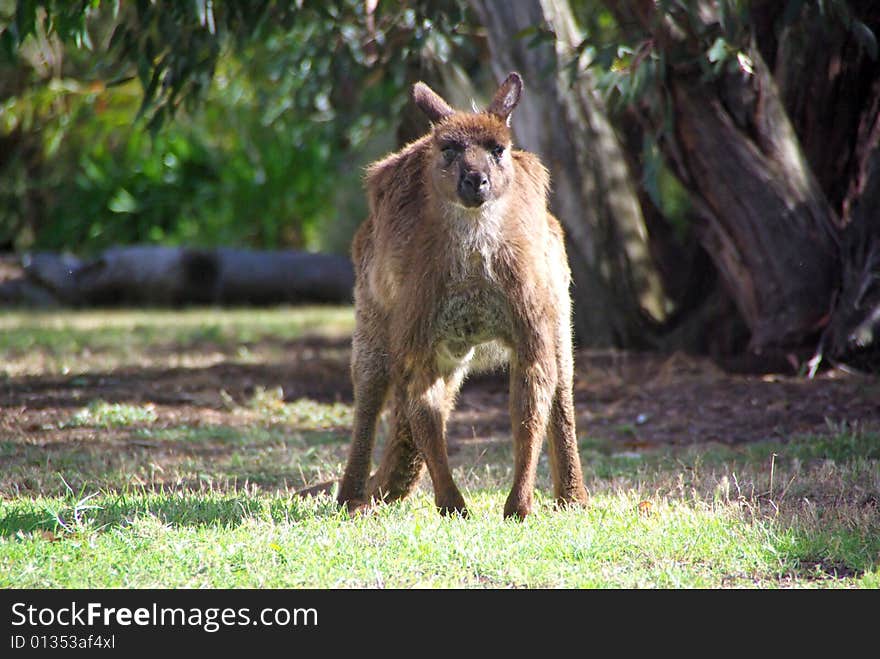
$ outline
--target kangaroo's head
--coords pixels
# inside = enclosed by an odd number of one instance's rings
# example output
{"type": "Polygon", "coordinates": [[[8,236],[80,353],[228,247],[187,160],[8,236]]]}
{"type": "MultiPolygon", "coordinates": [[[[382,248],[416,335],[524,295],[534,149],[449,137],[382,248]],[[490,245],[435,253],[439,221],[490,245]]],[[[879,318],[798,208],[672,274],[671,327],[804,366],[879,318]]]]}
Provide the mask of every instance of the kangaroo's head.
{"type": "Polygon", "coordinates": [[[487,109],[479,113],[456,112],[448,103],[421,81],[413,86],[413,100],[432,122],[431,156],[428,160],[429,178],[442,201],[470,208],[478,208],[484,204],[502,198],[510,188],[514,175],[511,147],[510,115],[520,99],[523,85],[521,77],[516,73],[511,73],[500,86],[487,109]]]}

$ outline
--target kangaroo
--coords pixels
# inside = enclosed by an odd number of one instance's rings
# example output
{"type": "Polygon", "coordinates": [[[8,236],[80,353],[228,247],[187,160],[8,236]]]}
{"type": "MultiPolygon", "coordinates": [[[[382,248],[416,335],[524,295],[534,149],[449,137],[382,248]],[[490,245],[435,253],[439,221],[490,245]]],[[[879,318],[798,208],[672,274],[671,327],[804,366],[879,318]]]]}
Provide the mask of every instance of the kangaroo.
{"type": "Polygon", "coordinates": [[[453,478],[447,457],[446,422],[467,372],[509,364],[510,408],[515,459],[513,485],[504,507],[504,516],[523,519],[532,511],[537,462],[544,437],[547,433],[555,499],[562,504],[587,502],[577,444],[572,393],[573,365],[570,316],[569,273],[561,226],[547,209],[549,174],[536,155],[512,148],[510,119],[524,89],[521,77],[513,72],[501,84],[485,112],[458,112],[424,83],[415,83],[411,98],[433,123],[430,133],[369,166],[365,178],[370,214],[356,233],[351,251],[355,270],[355,317],[351,365],[355,407],[352,443],[336,500],[354,513],[375,500],[395,501],[409,494],[428,468],[439,512],[467,516],[466,503],[453,478]],[[378,420],[387,401],[391,407],[390,434],[377,472],[369,476],[378,420]]]}

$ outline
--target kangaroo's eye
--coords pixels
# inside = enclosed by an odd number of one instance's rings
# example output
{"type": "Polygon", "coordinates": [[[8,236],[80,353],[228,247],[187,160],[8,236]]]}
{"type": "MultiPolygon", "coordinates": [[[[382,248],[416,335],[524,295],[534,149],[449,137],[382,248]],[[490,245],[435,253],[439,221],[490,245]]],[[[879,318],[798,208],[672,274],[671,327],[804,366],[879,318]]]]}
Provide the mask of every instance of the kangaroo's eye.
{"type": "Polygon", "coordinates": [[[444,147],[441,153],[443,157],[447,164],[453,161],[457,155],[458,151],[455,147],[444,147]]]}
{"type": "Polygon", "coordinates": [[[500,160],[504,153],[504,147],[501,145],[494,145],[490,150],[491,154],[496,160],[500,160]]]}

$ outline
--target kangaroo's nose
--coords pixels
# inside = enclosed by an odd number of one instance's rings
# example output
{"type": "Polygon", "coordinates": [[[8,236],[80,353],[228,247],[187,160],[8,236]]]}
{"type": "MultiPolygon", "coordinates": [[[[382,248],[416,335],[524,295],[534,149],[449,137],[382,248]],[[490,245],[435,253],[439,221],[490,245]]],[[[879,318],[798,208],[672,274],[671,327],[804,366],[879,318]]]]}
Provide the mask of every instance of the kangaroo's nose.
{"type": "Polygon", "coordinates": [[[489,184],[488,178],[483,172],[473,171],[465,174],[462,179],[462,187],[475,193],[488,188],[489,184]]]}
{"type": "Polygon", "coordinates": [[[470,171],[463,174],[459,181],[458,191],[461,198],[468,206],[478,206],[485,202],[488,196],[490,186],[488,178],[486,174],[478,171],[470,171]]]}

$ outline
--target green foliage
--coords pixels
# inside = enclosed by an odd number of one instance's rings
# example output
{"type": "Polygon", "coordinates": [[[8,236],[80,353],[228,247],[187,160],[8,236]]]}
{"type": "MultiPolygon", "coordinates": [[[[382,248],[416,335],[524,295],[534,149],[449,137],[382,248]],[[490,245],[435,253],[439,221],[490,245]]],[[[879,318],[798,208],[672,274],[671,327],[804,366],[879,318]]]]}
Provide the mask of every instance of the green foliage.
{"type": "MultiPolygon", "coordinates": [[[[575,4],[592,7],[591,11],[581,10],[591,25],[579,50],[588,53],[587,66],[595,68],[599,87],[615,105],[650,104],[655,111],[663,112],[661,91],[668,68],[673,67],[680,71],[699,71],[707,78],[716,78],[726,74],[752,74],[751,49],[754,43],[754,8],[743,0],[723,0],[709,4],[695,0],[682,2],[658,2],[655,13],[647,19],[629,15],[629,7],[637,3],[602,3],[612,11],[599,11],[593,2],[575,4]]],[[[855,13],[846,0],[787,0],[773,27],[778,35],[785,29],[800,29],[818,15],[820,25],[830,29],[842,26],[871,59],[876,59],[878,51],[876,35],[855,13]]]]}
{"type": "MultiPolygon", "coordinates": [[[[291,77],[306,73],[291,101],[300,107],[321,111],[320,93],[341,100],[352,93],[369,98],[374,92],[372,85],[359,90],[347,89],[345,84],[360,81],[367,72],[392,73],[406,63],[408,57],[431,41],[448,51],[452,41],[460,40],[457,30],[465,18],[467,4],[462,0],[368,3],[357,0],[301,0],[292,3],[281,0],[228,0],[218,4],[197,0],[188,3],[171,0],[125,3],[95,0],[70,3],[33,0],[19,3],[2,36],[12,56],[30,34],[57,35],[61,42],[93,48],[89,30],[102,23],[109,36],[103,49],[105,64],[136,73],[144,91],[141,113],[149,115],[152,128],[158,127],[184,103],[196,101],[212,84],[223,49],[241,52],[268,42],[277,70],[276,82],[286,76],[281,92],[289,92],[291,77]]],[[[334,111],[345,110],[336,104],[334,111]]]]}
{"type": "Polygon", "coordinates": [[[75,2],[0,2],[0,34],[5,58],[0,65],[10,84],[0,83],[3,122],[0,133],[10,155],[0,165],[0,246],[92,252],[119,243],[217,244],[347,250],[347,233],[364,214],[363,202],[344,209],[338,199],[346,189],[360,189],[360,165],[374,155],[373,141],[391,128],[406,97],[409,69],[426,49],[443,60],[470,43],[465,0],[380,3],[371,9],[361,0],[326,2],[75,2]]]}
{"type": "Polygon", "coordinates": [[[275,248],[283,246],[318,247],[307,240],[306,232],[333,220],[333,169],[338,162],[327,146],[327,130],[291,132],[282,124],[267,127],[260,122],[246,89],[249,77],[228,78],[218,91],[211,94],[195,116],[183,117],[152,137],[138,126],[123,125],[122,121],[131,119],[131,106],[120,108],[115,118],[105,109],[102,116],[87,106],[81,109],[79,130],[69,132],[60,160],[66,158],[76,174],[57,178],[48,189],[52,199],[35,246],[52,249],[87,245],[90,251],[121,243],[147,243],[212,245],[233,244],[275,248]]]}

